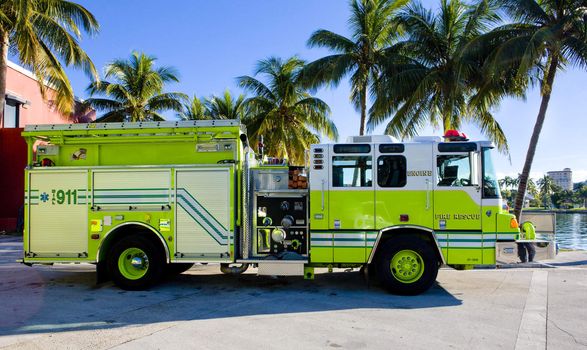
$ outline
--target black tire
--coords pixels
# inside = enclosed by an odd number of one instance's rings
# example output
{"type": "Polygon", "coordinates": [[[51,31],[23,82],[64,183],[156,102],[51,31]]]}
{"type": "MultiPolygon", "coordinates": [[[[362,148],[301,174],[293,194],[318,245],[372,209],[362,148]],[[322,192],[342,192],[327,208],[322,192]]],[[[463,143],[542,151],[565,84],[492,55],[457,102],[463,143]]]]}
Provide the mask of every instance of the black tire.
{"type": "Polygon", "coordinates": [[[181,274],[187,271],[194,266],[194,263],[169,263],[171,264],[166,264],[165,271],[165,275],[169,276],[170,277],[181,274]]]}
{"type": "Polygon", "coordinates": [[[379,250],[376,263],[377,273],[379,280],[386,289],[393,294],[404,295],[417,295],[422,293],[429,289],[435,281],[438,273],[439,263],[436,253],[429,243],[417,237],[401,236],[387,241],[379,250]],[[412,262],[418,266],[412,270],[407,269],[408,277],[402,276],[401,269],[396,269],[391,266],[392,260],[397,253],[397,258],[405,256],[405,260],[396,261],[397,267],[407,262],[409,269],[412,262]],[[399,279],[398,274],[401,278],[405,278],[403,282],[399,279]],[[423,270],[419,268],[423,266],[423,270]],[[416,271],[416,273],[409,272],[416,271]]]}
{"type": "Polygon", "coordinates": [[[161,248],[145,237],[137,235],[126,237],[115,243],[110,252],[107,259],[108,270],[111,278],[116,285],[125,290],[143,290],[152,286],[157,283],[161,279],[165,265],[165,260],[164,253],[161,248]],[[126,254],[126,258],[121,256],[130,250],[141,251],[141,253],[134,256],[144,262],[141,267],[135,269],[136,275],[134,278],[129,278],[119,267],[119,259],[128,262],[133,258],[133,254],[126,254]]]}

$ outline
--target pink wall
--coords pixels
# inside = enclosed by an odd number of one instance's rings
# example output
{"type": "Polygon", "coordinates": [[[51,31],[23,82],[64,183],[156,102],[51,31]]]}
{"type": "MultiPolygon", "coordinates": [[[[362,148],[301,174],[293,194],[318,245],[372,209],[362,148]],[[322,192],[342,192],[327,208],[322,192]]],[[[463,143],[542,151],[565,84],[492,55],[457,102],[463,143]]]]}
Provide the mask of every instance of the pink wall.
{"type": "MultiPolygon", "coordinates": [[[[21,136],[22,128],[2,128],[0,123],[0,163],[3,167],[0,173],[0,232],[5,230],[12,231],[16,228],[18,210],[23,205],[24,171],[27,160],[27,149],[25,141],[21,136]]],[[[43,99],[36,79],[31,73],[9,61],[7,72],[7,94],[29,102],[20,106],[19,127],[23,127],[28,124],[54,124],[88,122],[95,120],[95,110],[80,116],[64,117],[53,108],[50,102],[51,98],[55,94],[54,90],[48,89],[46,94],[47,100],[43,99]]]]}
{"type": "Polygon", "coordinates": [[[88,122],[94,121],[97,114],[93,111],[84,116],[76,116],[72,118],[66,118],[56,111],[50,102],[55,93],[53,89],[48,89],[46,95],[47,99],[43,100],[37,81],[31,73],[10,62],[7,69],[7,93],[18,97],[30,102],[20,107],[20,115],[19,126],[23,127],[28,124],[60,124],[65,123],[88,122]]]}
{"type": "Polygon", "coordinates": [[[18,211],[23,204],[24,190],[24,171],[27,161],[27,147],[25,141],[20,135],[23,129],[17,128],[0,129],[0,162],[3,166],[0,172],[0,210],[0,231],[15,231],[18,211]]]}

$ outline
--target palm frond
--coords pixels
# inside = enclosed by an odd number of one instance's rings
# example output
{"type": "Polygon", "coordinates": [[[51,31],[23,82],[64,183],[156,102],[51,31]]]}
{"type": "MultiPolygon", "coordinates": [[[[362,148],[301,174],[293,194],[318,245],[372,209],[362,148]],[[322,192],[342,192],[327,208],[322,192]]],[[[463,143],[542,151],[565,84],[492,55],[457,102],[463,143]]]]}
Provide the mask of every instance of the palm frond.
{"type": "Polygon", "coordinates": [[[307,42],[308,47],[312,48],[315,47],[322,47],[327,48],[333,51],[343,53],[349,53],[355,51],[355,43],[349,39],[341,35],[334,33],[330,31],[321,29],[314,32],[310,37],[307,42]]]}

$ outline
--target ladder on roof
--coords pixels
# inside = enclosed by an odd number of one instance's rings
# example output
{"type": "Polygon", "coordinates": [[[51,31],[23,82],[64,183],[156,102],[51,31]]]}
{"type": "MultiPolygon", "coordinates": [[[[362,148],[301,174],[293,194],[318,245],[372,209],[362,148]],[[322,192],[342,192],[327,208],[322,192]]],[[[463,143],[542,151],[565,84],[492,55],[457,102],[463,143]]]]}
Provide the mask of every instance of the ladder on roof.
{"type": "Polygon", "coordinates": [[[77,130],[109,130],[132,129],[145,129],[168,128],[192,128],[196,127],[229,126],[239,126],[241,121],[232,119],[233,120],[206,120],[184,121],[160,121],[138,122],[103,123],[89,123],[67,124],[48,124],[28,125],[24,127],[24,132],[43,131],[54,131],[77,130]]]}

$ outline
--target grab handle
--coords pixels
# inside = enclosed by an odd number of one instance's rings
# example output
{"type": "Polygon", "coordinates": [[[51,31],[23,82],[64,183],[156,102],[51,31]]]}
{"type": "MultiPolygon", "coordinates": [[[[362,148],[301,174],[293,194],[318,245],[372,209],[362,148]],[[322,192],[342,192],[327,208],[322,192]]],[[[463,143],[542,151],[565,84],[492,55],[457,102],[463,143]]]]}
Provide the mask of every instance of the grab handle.
{"type": "Polygon", "coordinates": [[[426,210],[429,210],[430,208],[430,187],[431,181],[428,179],[426,179],[426,210]]]}
{"type": "Polygon", "coordinates": [[[323,212],[325,208],[325,199],[324,195],[325,187],[325,180],[321,180],[321,208],[323,212]]]}

